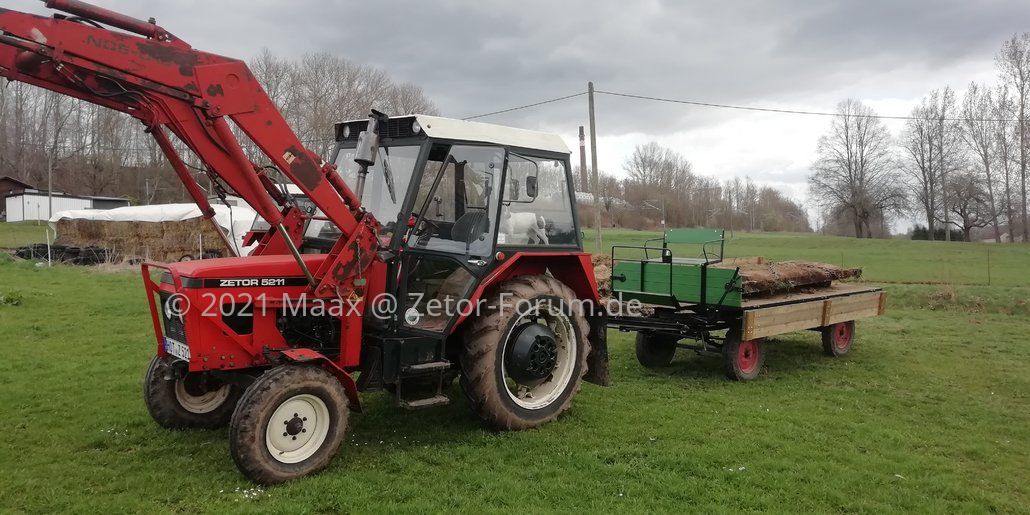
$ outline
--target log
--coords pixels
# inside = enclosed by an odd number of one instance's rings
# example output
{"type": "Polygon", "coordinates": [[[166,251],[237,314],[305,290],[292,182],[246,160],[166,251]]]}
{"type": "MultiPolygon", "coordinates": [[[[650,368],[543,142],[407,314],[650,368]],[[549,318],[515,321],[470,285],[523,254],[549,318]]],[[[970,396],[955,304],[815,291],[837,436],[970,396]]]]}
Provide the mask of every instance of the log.
{"type": "Polygon", "coordinates": [[[801,288],[827,286],[834,281],[861,277],[862,268],[843,268],[824,263],[797,261],[769,262],[761,259],[754,261],[729,261],[713,265],[722,268],[739,268],[742,281],[743,296],[756,296],[788,292],[801,288]]]}

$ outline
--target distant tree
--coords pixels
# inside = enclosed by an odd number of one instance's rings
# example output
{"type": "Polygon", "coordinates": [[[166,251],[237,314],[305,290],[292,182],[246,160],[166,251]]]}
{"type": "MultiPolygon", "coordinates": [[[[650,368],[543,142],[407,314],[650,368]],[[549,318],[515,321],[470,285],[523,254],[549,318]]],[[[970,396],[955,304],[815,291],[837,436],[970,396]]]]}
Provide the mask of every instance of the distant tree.
{"type": "Polygon", "coordinates": [[[599,197],[600,203],[604,208],[606,212],[611,213],[615,203],[622,195],[622,182],[614,176],[604,172],[599,172],[599,197]]]}
{"type": "MultiPolygon", "coordinates": [[[[995,128],[994,136],[997,162],[1000,166],[1003,183],[1003,199],[1000,211],[1004,211],[1010,242],[1016,242],[1016,215],[1014,207],[1018,193],[1014,190],[1018,165],[1018,124],[998,123],[995,128]]],[[[1014,118],[1014,105],[1007,85],[1001,84],[996,89],[994,107],[992,117],[1001,120],[1008,120],[1014,118]]]]}
{"type": "Polygon", "coordinates": [[[976,156],[983,171],[984,184],[987,195],[987,202],[991,216],[990,222],[993,228],[996,243],[1001,241],[1001,230],[997,215],[998,209],[995,194],[996,171],[995,166],[998,155],[996,133],[1004,123],[995,117],[996,111],[995,101],[989,88],[971,82],[964,97],[961,109],[963,124],[962,136],[970,149],[976,156]]]}
{"type": "Polygon", "coordinates": [[[1027,172],[1030,149],[1030,122],[1027,111],[1030,103],[1030,32],[1026,32],[1005,41],[996,59],[1002,81],[1011,88],[1017,123],[1016,132],[1017,136],[1020,189],[1020,203],[1023,241],[1030,241],[1030,226],[1028,222],[1027,172]]]}
{"type": "Polygon", "coordinates": [[[971,241],[972,229],[986,227],[993,221],[995,212],[989,201],[982,174],[974,171],[966,171],[955,174],[947,186],[954,200],[950,208],[951,212],[957,216],[956,224],[961,229],[963,236],[963,241],[971,241]]]}
{"type": "Polygon", "coordinates": [[[813,172],[808,179],[811,195],[821,205],[828,208],[837,216],[845,215],[853,221],[856,237],[871,237],[870,221],[878,212],[900,212],[905,206],[905,194],[899,183],[899,179],[890,151],[890,135],[881,121],[875,117],[875,111],[856,100],[850,99],[840,102],[829,132],[820,138],[817,149],[818,159],[813,165],[813,172]]]}

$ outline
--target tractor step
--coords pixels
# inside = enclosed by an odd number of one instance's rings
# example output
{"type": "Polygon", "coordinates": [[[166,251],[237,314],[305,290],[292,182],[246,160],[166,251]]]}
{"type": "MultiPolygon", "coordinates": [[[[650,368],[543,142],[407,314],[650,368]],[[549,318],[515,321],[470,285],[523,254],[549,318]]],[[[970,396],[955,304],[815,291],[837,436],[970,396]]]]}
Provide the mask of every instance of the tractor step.
{"type": "Polygon", "coordinates": [[[404,400],[398,399],[398,405],[403,408],[411,410],[423,409],[438,406],[449,404],[450,399],[444,395],[437,395],[435,396],[421,399],[411,400],[404,400]]]}
{"type": "Polygon", "coordinates": [[[437,361],[411,365],[403,367],[402,373],[406,375],[421,375],[441,371],[450,368],[451,364],[449,361],[443,360],[441,361],[437,361]]]}

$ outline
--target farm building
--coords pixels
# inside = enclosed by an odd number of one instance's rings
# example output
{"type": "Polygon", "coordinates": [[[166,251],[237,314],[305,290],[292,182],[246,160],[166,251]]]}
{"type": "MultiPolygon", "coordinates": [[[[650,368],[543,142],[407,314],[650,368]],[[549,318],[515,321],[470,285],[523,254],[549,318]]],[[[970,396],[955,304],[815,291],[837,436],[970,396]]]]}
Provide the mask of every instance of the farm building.
{"type": "Polygon", "coordinates": [[[0,196],[5,196],[9,193],[20,191],[33,188],[34,187],[30,184],[10,176],[0,176],[0,196]]]}
{"type": "MultiPolygon", "coordinates": [[[[11,222],[42,220],[48,220],[51,216],[51,199],[47,191],[27,188],[9,192],[4,195],[4,221],[11,222]]],[[[69,210],[78,210],[89,209],[104,210],[128,206],[130,202],[125,198],[94,196],[78,196],[54,191],[52,197],[52,213],[69,210]]]]}

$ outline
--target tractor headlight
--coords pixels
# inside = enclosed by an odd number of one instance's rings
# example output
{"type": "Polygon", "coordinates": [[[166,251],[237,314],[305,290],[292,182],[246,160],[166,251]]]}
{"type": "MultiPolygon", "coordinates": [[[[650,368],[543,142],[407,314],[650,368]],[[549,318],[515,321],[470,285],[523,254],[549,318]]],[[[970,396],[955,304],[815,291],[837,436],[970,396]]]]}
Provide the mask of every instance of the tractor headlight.
{"type": "Polygon", "coordinates": [[[416,120],[414,120],[411,127],[413,135],[414,134],[419,134],[422,130],[422,129],[419,123],[416,118],[416,120]]]}
{"type": "Polygon", "coordinates": [[[343,139],[348,139],[350,136],[351,130],[349,125],[345,125],[343,128],[342,133],[343,139]]]}

